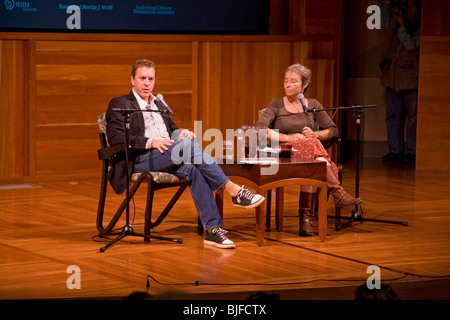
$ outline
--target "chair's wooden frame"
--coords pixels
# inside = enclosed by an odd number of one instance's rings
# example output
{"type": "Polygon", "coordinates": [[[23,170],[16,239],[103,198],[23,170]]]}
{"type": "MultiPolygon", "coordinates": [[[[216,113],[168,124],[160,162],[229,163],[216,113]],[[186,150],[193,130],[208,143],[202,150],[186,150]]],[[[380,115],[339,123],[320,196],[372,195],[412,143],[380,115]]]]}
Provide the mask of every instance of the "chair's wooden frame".
{"type": "MultiPolygon", "coordinates": [[[[155,181],[153,172],[145,172],[138,175],[137,179],[132,181],[133,184],[130,190],[130,200],[144,181],[148,183],[146,210],[145,211],[144,235],[144,241],[149,243],[151,230],[160,224],[166,217],[188,185],[187,181],[178,178],[175,182],[164,182],[162,183],[155,181]],[[155,191],[172,187],[178,187],[178,189],[165,208],[152,223],[152,209],[155,191]]],[[[126,208],[127,203],[125,198],[106,227],[103,226],[104,214],[108,184],[107,174],[111,159],[119,152],[124,152],[125,148],[124,144],[113,146],[108,146],[105,132],[100,132],[100,139],[101,149],[98,150],[98,157],[102,162],[102,174],[99,201],[97,215],[97,228],[100,237],[113,233],[113,229],[126,208]]]]}
{"type": "MultiPolygon", "coordinates": [[[[283,201],[284,197],[284,190],[285,189],[281,188],[276,189],[275,209],[276,221],[276,227],[277,231],[282,231],[282,217],[280,217],[279,212],[281,211],[280,206],[283,201]]],[[[266,230],[269,231],[271,226],[271,212],[272,190],[267,190],[266,195],[266,230]]],[[[325,149],[329,149],[335,144],[339,145],[341,142],[341,138],[333,137],[333,138],[326,140],[321,141],[325,149]]],[[[341,211],[339,207],[335,206],[335,228],[338,232],[340,229],[341,211]]],[[[339,181],[342,183],[342,165],[337,163],[339,181]]],[[[317,202],[313,206],[313,210],[315,214],[316,218],[318,218],[317,213],[317,202]]],[[[264,112],[265,108],[258,111],[259,118],[264,112]]],[[[327,200],[329,196],[327,192],[327,200]]],[[[316,202],[318,201],[316,198],[316,202]]]]}

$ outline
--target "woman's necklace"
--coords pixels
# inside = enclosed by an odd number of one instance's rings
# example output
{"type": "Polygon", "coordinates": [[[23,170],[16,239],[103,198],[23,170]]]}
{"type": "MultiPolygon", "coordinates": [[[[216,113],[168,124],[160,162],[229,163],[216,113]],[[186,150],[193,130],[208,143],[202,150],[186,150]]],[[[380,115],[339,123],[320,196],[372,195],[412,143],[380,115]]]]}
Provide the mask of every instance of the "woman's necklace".
{"type": "Polygon", "coordinates": [[[302,108],[297,106],[298,105],[294,103],[296,102],[292,103],[291,103],[293,107],[297,110],[298,113],[301,113],[302,112],[302,108]]]}
{"type": "Polygon", "coordinates": [[[288,97],[287,100],[288,101],[290,105],[294,107],[294,109],[296,109],[298,113],[301,113],[302,111],[302,107],[297,107],[297,103],[296,105],[295,100],[294,101],[290,101],[290,100],[288,97]]]}

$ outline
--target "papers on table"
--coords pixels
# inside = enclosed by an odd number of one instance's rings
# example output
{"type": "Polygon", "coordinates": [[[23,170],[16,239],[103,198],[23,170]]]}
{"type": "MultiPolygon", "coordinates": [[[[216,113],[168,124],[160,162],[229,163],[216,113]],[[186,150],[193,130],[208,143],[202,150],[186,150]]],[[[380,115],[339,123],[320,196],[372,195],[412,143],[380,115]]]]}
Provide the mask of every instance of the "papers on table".
{"type": "Polygon", "coordinates": [[[249,164],[273,164],[278,163],[278,158],[264,157],[262,158],[245,158],[241,159],[240,163],[249,164]]]}

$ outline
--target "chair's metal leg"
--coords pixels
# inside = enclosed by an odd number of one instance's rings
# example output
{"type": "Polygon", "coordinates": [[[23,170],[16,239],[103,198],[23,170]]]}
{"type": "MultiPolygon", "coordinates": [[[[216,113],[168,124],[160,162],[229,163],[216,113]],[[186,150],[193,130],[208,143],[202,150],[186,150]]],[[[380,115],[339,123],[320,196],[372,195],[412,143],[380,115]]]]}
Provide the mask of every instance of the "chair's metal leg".
{"type": "MultiPolygon", "coordinates": [[[[149,236],[150,235],[151,223],[152,207],[154,195],[154,182],[150,179],[149,178],[148,184],[147,201],[145,213],[145,219],[144,234],[149,236]]],[[[144,241],[149,243],[150,239],[150,238],[145,236],[144,241]]]]}
{"type": "Polygon", "coordinates": [[[184,184],[180,186],[175,194],[165,208],[158,218],[152,223],[150,225],[151,228],[155,228],[157,226],[165,219],[168,214],[180,197],[184,191],[187,187],[187,184],[184,184]]]}

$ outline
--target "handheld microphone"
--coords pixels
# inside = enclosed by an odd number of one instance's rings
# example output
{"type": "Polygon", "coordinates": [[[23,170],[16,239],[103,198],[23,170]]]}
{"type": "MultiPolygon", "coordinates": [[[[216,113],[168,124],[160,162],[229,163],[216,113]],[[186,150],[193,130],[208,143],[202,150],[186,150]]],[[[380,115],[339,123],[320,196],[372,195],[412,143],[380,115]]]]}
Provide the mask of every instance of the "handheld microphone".
{"type": "Polygon", "coordinates": [[[165,101],[162,94],[157,94],[156,97],[159,101],[163,103],[163,104],[171,115],[174,116],[174,112],[172,110],[165,101]]]}
{"type": "Polygon", "coordinates": [[[305,113],[307,113],[307,109],[305,104],[304,97],[303,93],[299,93],[301,94],[298,94],[297,98],[299,99],[305,113]]]}

